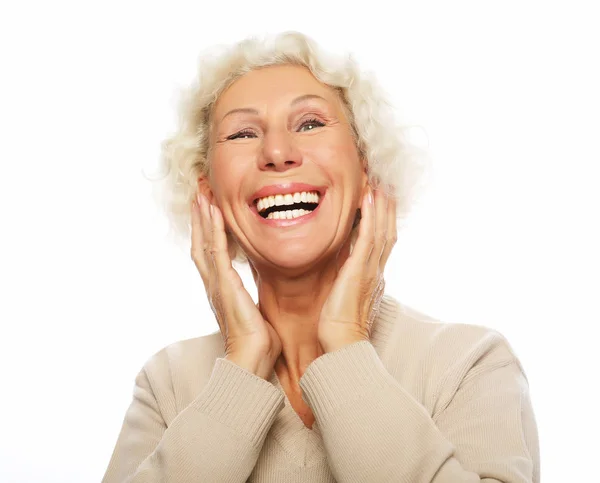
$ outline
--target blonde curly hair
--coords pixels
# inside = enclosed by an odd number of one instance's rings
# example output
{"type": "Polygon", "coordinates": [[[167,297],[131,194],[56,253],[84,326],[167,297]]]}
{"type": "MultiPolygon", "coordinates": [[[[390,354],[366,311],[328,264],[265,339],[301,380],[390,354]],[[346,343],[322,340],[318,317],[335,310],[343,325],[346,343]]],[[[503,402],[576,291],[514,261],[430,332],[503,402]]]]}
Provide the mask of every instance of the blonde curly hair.
{"type": "MultiPolygon", "coordinates": [[[[163,141],[159,167],[166,173],[154,180],[154,198],[169,220],[170,232],[178,242],[185,241],[189,247],[191,233],[190,218],[190,204],[198,189],[197,181],[200,176],[209,176],[211,147],[209,142],[213,108],[220,94],[237,79],[250,71],[268,66],[288,64],[304,66],[320,81],[338,92],[353,134],[360,157],[366,161],[369,184],[374,188],[382,189],[396,198],[399,228],[422,191],[428,171],[429,159],[426,151],[410,142],[406,127],[400,126],[395,118],[394,111],[374,76],[361,70],[351,54],[336,56],[324,51],[313,39],[299,32],[289,31],[274,35],[253,36],[231,45],[211,47],[200,55],[197,77],[190,86],[181,93],[177,131],[163,141]]],[[[238,262],[247,262],[246,254],[228,232],[228,245],[231,258],[238,262]]],[[[357,230],[356,225],[352,233],[352,246],[356,238],[357,230]]]]}

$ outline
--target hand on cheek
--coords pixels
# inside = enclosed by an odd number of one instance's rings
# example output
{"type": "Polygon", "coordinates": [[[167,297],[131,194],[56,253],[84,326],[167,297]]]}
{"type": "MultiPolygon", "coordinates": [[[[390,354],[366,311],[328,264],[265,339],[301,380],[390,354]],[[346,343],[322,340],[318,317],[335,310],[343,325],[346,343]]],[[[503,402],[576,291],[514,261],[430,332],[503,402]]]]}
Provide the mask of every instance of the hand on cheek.
{"type": "Polygon", "coordinates": [[[370,340],[371,328],[378,311],[385,285],[383,276],[385,265],[397,238],[396,219],[396,203],[394,197],[389,197],[381,190],[373,190],[369,187],[362,201],[358,236],[352,252],[342,267],[321,312],[318,331],[319,341],[325,352],[331,352],[352,343],[364,340],[370,340]]]}

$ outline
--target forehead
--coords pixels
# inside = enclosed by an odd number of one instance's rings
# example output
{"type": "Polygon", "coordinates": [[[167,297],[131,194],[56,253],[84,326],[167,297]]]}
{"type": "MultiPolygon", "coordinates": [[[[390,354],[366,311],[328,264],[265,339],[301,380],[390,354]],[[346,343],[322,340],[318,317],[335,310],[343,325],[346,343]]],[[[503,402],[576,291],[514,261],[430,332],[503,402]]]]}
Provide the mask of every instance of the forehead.
{"type": "Polygon", "coordinates": [[[242,107],[252,107],[260,109],[280,103],[287,106],[290,101],[301,95],[314,94],[321,96],[333,104],[337,104],[338,98],[335,90],[317,80],[307,68],[294,65],[279,65],[266,67],[251,71],[235,81],[219,97],[214,108],[215,119],[219,118],[231,109],[242,107]]]}

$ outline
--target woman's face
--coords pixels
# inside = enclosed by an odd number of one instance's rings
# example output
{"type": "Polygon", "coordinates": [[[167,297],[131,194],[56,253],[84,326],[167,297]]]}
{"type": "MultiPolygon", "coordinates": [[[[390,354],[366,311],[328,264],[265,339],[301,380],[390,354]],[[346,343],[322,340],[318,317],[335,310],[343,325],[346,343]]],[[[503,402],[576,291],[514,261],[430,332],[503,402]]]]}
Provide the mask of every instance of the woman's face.
{"type": "Polygon", "coordinates": [[[333,89],[321,83],[305,67],[285,65],[268,67],[250,72],[236,81],[220,96],[213,110],[211,140],[212,146],[210,188],[224,216],[226,225],[256,267],[267,265],[290,269],[307,268],[326,257],[337,253],[349,236],[367,179],[338,95],[333,89]],[[292,198],[296,204],[288,204],[292,198]]]}

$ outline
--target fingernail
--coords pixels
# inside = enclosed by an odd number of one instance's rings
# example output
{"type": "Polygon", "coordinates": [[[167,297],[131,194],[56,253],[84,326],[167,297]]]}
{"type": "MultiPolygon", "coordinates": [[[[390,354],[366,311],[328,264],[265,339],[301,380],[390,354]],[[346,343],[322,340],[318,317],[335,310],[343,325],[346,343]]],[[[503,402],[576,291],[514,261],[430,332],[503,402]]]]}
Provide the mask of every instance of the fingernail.
{"type": "Polygon", "coordinates": [[[211,203],[210,208],[210,212],[211,216],[214,216],[214,207],[211,203]]]}
{"type": "Polygon", "coordinates": [[[368,192],[368,200],[370,204],[373,204],[373,197],[372,188],[369,187],[368,192]]]}
{"type": "Polygon", "coordinates": [[[198,193],[196,199],[197,197],[197,204],[200,208],[201,204],[201,195],[202,194],[198,193]]]}

